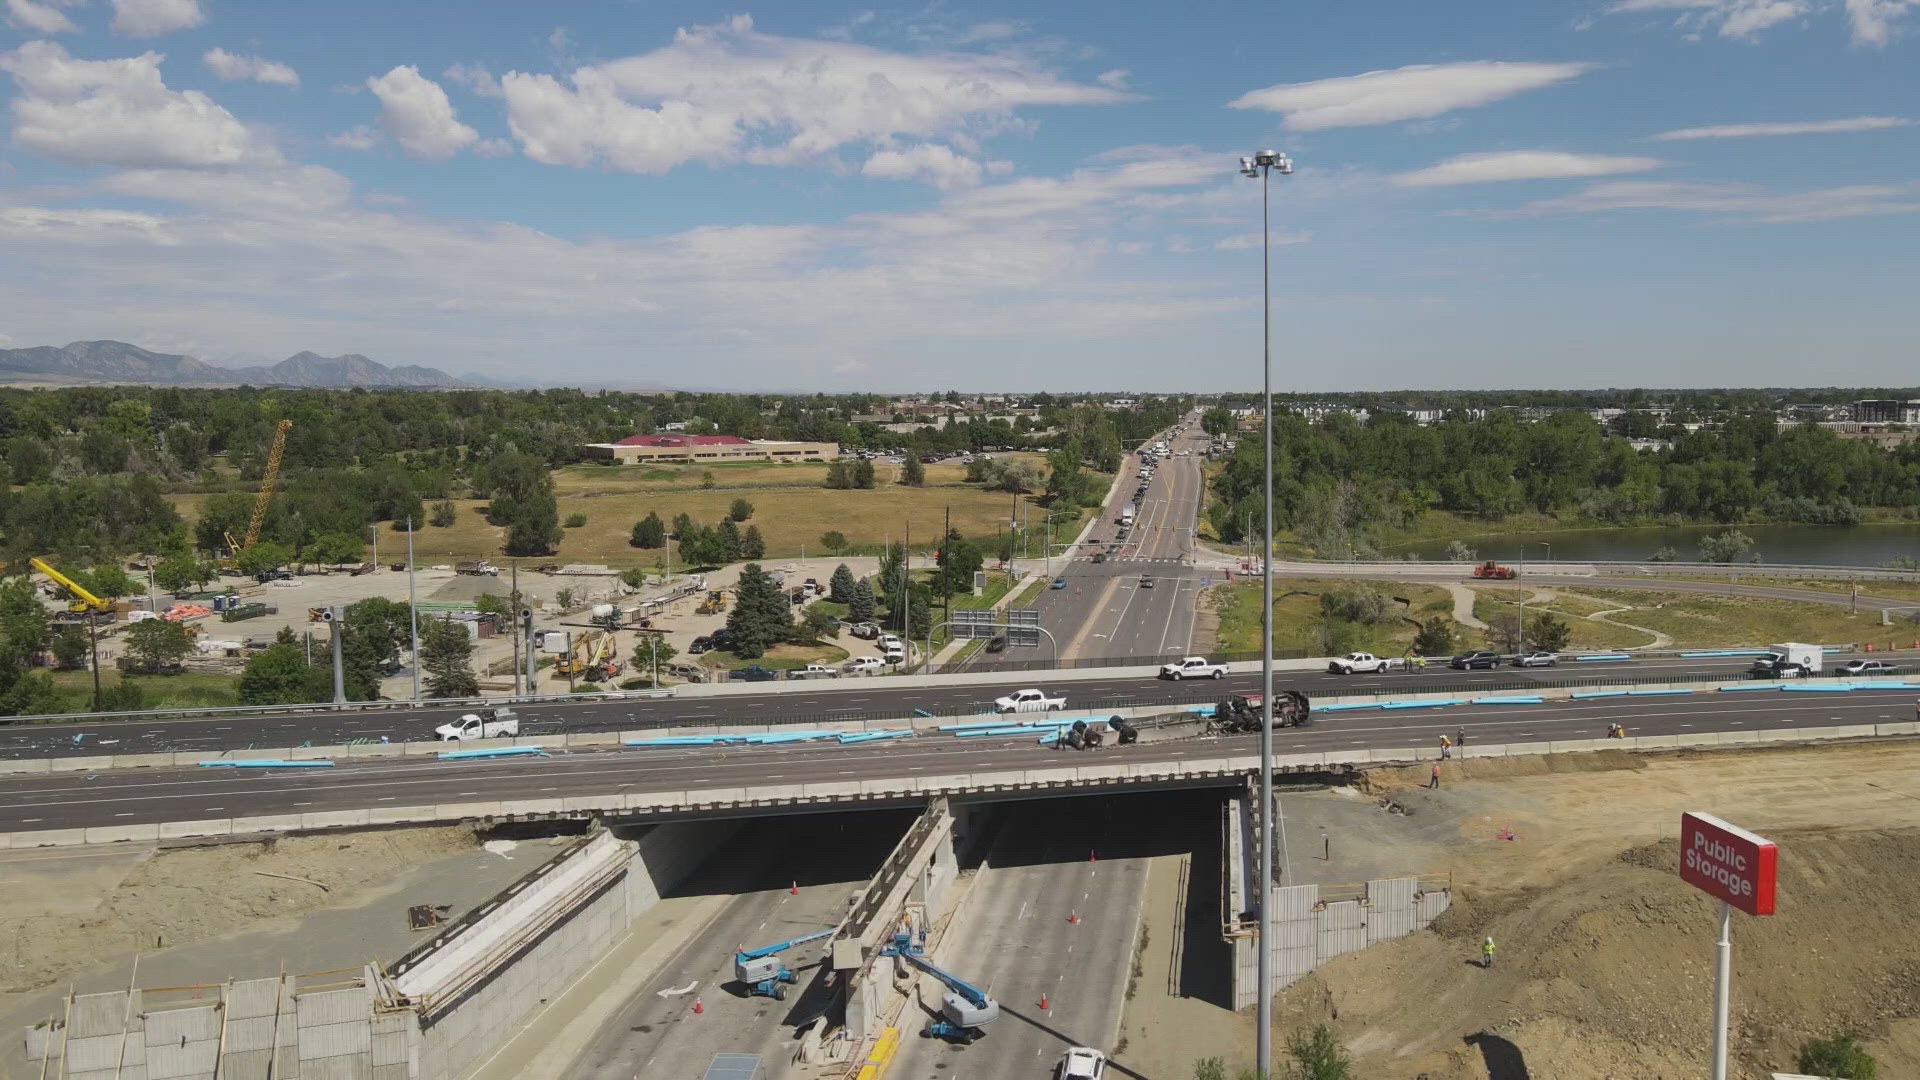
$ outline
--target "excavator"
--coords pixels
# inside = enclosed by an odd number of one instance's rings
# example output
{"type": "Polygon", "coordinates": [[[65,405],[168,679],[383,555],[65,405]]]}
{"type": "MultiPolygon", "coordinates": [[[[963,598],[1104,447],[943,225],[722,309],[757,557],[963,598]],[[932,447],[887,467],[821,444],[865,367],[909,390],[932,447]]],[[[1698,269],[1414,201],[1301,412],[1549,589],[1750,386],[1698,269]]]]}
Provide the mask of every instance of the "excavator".
{"type": "Polygon", "coordinates": [[[915,942],[908,931],[897,933],[892,943],[881,950],[881,955],[896,956],[940,981],[949,990],[943,997],[940,1012],[922,1032],[923,1036],[964,1044],[973,1042],[984,1036],[983,1028],[1000,1015],[1000,1005],[986,992],[937,966],[923,954],[923,943],[915,942]]]}
{"type": "Polygon", "coordinates": [[[797,982],[797,975],[778,958],[781,953],[800,945],[831,935],[835,931],[829,928],[754,950],[737,949],[735,957],[735,979],[744,986],[749,996],[769,997],[778,1000],[784,1000],[786,986],[797,982]]]}

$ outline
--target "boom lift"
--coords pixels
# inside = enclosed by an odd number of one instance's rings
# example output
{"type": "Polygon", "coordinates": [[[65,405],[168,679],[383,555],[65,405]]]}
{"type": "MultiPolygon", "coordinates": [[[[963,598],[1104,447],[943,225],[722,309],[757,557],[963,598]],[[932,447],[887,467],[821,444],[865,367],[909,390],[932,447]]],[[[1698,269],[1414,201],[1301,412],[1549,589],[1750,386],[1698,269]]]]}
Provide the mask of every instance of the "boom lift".
{"type": "Polygon", "coordinates": [[[915,943],[908,932],[897,933],[892,944],[882,949],[882,955],[897,956],[939,980],[949,990],[943,997],[939,1017],[929,1022],[922,1035],[967,1044],[984,1036],[983,1027],[999,1016],[1000,1008],[996,1000],[979,988],[940,968],[925,957],[921,946],[915,943]]]}
{"type": "Polygon", "coordinates": [[[105,611],[111,608],[111,603],[95,595],[75,581],[65,575],[41,558],[35,557],[30,559],[31,565],[61,587],[73,598],[69,604],[69,612],[80,613],[92,611],[105,611]]]}
{"type": "Polygon", "coordinates": [[[277,424],[267,463],[263,473],[262,482],[250,520],[242,551],[250,549],[257,541],[266,517],[281,467],[287,434],[292,424],[291,419],[282,419],[277,424]]]}
{"type": "Polygon", "coordinates": [[[786,985],[796,982],[796,975],[777,955],[793,947],[831,935],[834,931],[829,928],[755,950],[736,950],[735,963],[735,978],[745,986],[749,995],[784,1000],[786,985]]]}

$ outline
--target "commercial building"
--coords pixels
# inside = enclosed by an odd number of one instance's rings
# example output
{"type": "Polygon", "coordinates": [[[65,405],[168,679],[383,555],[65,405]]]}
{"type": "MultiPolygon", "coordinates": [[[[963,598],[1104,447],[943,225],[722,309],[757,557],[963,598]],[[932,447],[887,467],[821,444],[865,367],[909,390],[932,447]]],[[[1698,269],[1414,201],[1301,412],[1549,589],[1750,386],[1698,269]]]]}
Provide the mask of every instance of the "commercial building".
{"type": "Polygon", "coordinates": [[[1904,401],[1889,399],[1856,400],[1852,405],[1852,420],[1859,423],[1902,423],[1909,424],[1920,423],[1920,401],[1904,401]]]}
{"type": "Polygon", "coordinates": [[[713,435],[659,434],[631,436],[614,443],[587,444],[582,448],[588,459],[611,460],[624,464],[647,463],[701,463],[735,461],[827,461],[839,456],[839,447],[837,443],[749,440],[733,436],[713,435]]]}

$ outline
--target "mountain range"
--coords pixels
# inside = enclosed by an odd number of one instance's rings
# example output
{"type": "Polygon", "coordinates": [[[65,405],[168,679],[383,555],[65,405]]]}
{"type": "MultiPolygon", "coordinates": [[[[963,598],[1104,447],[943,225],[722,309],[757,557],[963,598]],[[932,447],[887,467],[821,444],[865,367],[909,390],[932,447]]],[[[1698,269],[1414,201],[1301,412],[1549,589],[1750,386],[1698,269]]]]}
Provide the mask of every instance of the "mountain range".
{"type": "Polygon", "coordinates": [[[187,355],[158,353],[116,340],[78,341],[61,347],[45,346],[0,350],[0,383],[196,385],[221,386],[245,385],[314,388],[401,388],[442,389],[479,386],[494,387],[518,385],[471,375],[453,376],[435,368],[413,365],[388,367],[356,353],[327,358],[305,350],[273,365],[238,367],[216,366],[187,355]]]}

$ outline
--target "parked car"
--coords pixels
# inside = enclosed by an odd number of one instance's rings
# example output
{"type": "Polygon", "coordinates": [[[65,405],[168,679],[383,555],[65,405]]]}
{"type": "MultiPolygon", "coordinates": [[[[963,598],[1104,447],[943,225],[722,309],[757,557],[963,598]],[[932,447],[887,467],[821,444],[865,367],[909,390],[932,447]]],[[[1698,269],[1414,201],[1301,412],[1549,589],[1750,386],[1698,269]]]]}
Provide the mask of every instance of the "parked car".
{"type": "Polygon", "coordinates": [[[689,655],[699,655],[714,649],[712,635],[699,635],[688,646],[689,655]]]}
{"type": "Polygon", "coordinates": [[[1024,689],[996,699],[994,705],[997,712],[1004,713],[1031,712],[1049,712],[1064,709],[1065,703],[1065,696],[1049,697],[1039,689],[1024,689]]]}
{"type": "Polygon", "coordinates": [[[844,666],[844,670],[849,674],[862,675],[878,674],[886,669],[886,662],[878,657],[860,657],[849,660],[844,666]]]}
{"type": "Polygon", "coordinates": [[[1360,673],[1378,673],[1393,669],[1404,667],[1405,663],[1403,658],[1380,657],[1367,652],[1353,652],[1330,660],[1327,669],[1329,674],[1350,675],[1360,673]]]}
{"type": "Polygon", "coordinates": [[[842,673],[837,669],[828,665],[817,663],[810,663],[803,668],[788,672],[788,679],[814,679],[837,678],[842,673]]]}
{"type": "Polygon", "coordinates": [[[880,628],[872,622],[853,623],[849,627],[849,631],[854,637],[869,640],[877,639],[880,634],[880,628]]]}
{"type": "Polygon", "coordinates": [[[1557,665],[1557,654],[1548,651],[1536,650],[1515,655],[1512,662],[1515,667],[1551,667],[1557,665]]]}
{"type": "Polygon", "coordinates": [[[774,681],[780,677],[778,672],[757,664],[733,670],[729,676],[730,681],[744,681],[751,682],[774,681]]]}
{"type": "Polygon", "coordinates": [[[1499,666],[1500,658],[1498,654],[1484,650],[1475,650],[1453,657],[1450,662],[1450,666],[1457,670],[1484,669],[1490,670],[1499,666]]]}

